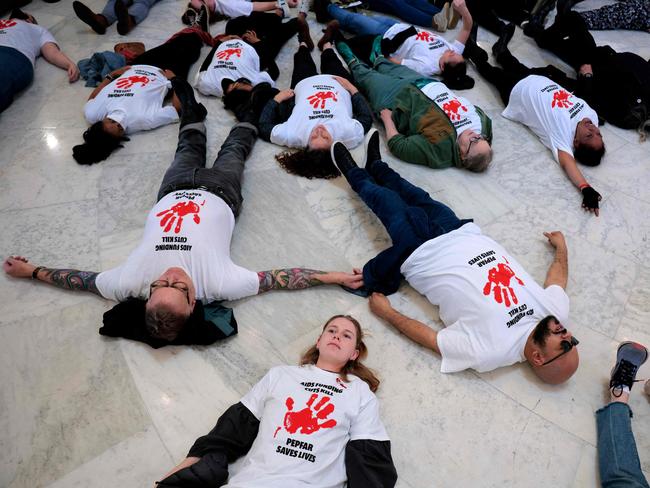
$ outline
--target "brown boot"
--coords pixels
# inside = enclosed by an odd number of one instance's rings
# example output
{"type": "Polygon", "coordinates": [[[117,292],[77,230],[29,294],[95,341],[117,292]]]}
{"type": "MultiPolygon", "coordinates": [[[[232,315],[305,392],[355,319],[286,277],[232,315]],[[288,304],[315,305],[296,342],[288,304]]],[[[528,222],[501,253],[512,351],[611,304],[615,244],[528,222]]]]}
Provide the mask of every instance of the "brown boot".
{"type": "Polygon", "coordinates": [[[88,7],[80,1],[73,1],[73,9],[78,18],[92,28],[96,33],[102,35],[106,33],[106,29],[109,25],[108,22],[104,16],[100,14],[96,14],[88,7]]]}
{"type": "Polygon", "coordinates": [[[340,25],[337,19],[332,21],[328,22],[326,27],[323,31],[323,35],[317,44],[320,51],[323,51],[325,43],[332,43],[336,41],[340,35],[340,25]]]}
{"type": "Polygon", "coordinates": [[[304,42],[307,46],[311,52],[314,48],[314,44],[311,38],[310,33],[309,26],[306,19],[306,15],[300,12],[297,17],[298,23],[298,38],[299,42],[304,42]]]}
{"type": "Polygon", "coordinates": [[[128,12],[128,9],[126,5],[123,0],[116,0],[114,9],[117,20],[117,30],[120,35],[125,35],[135,28],[136,25],[135,20],[128,12]]]}

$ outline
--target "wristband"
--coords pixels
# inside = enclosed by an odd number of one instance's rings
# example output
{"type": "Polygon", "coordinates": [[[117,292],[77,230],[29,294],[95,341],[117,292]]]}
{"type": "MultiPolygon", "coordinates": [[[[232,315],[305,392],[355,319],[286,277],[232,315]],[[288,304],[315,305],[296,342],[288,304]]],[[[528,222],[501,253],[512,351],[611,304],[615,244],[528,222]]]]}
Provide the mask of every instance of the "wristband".
{"type": "Polygon", "coordinates": [[[35,268],[32,273],[32,280],[37,280],[37,278],[38,272],[44,268],[43,266],[39,266],[35,268]]]}
{"type": "Polygon", "coordinates": [[[586,183],[583,184],[579,186],[579,190],[581,191],[585,188],[590,187],[590,185],[586,183]]]}

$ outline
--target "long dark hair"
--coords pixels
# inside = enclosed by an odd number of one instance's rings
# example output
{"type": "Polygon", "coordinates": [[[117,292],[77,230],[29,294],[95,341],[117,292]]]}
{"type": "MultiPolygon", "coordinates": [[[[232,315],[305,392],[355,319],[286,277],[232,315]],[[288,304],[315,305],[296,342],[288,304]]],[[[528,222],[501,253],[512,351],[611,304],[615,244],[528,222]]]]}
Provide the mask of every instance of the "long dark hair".
{"type": "Polygon", "coordinates": [[[281,167],[289,173],[305,177],[309,179],[317,178],[328,179],[339,177],[340,173],[332,160],[329,150],[312,150],[308,148],[295,151],[285,151],[275,156],[281,167]]]}
{"type": "MultiPolygon", "coordinates": [[[[345,318],[355,325],[356,333],[356,349],[360,352],[355,360],[349,360],[339,373],[343,381],[349,382],[348,374],[353,374],[368,384],[371,391],[376,392],[379,386],[380,381],[372,370],[365,366],[361,361],[367,357],[368,352],[367,347],[363,341],[364,334],[358,321],[353,317],[349,315],[334,315],[328,319],[323,327],[323,330],[334,320],[338,318],[345,318]]],[[[319,352],[315,344],[305,352],[301,358],[299,365],[316,364],[319,357],[319,352]]]]}
{"type": "Polygon", "coordinates": [[[103,130],[102,120],[95,123],[84,132],[83,136],[85,143],[73,147],[73,157],[79,164],[90,165],[105,160],[113,151],[119,147],[123,147],[122,142],[130,139],[124,136],[120,137],[114,137],[103,130]]]}

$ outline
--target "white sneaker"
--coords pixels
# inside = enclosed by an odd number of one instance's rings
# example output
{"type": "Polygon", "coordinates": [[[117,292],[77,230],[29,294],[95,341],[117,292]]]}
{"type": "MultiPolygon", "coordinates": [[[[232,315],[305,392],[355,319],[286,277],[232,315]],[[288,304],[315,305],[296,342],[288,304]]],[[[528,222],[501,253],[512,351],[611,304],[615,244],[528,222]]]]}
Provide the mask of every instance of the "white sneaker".
{"type": "Polygon", "coordinates": [[[309,0],[301,0],[299,6],[299,12],[305,13],[306,14],[310,11],[310,7],[311,1],[309,0]]]}
{"type": "Polygon", "coordinates": [[[286,0],[278,0],[277,3],[278,8],[280,8],[283,12],[283,18],[287,18],[291,17],[291,12],[288,5],[287,4],[286,0]]]}
{"type": "Polygon", "coordinates": [[[432,21],[432,26],[436,31],[441,32],[445,32],[447,29],[450,6],[450,3],[445,3],[443,7],[440,12],[434,15],[432,21]]]}

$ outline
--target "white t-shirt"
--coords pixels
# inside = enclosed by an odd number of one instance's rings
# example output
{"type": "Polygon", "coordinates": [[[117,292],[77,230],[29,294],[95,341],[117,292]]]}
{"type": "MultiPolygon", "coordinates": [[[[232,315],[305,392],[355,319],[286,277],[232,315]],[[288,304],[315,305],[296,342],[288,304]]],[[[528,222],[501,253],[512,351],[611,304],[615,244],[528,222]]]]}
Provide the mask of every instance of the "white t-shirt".
{"type": "Polygon", "coordinates": [[[482,372],[524,361],[524,347],[528,337],[539,321],[549,315],[555,315],[560,322],[567,323],[569,311],[569,298],[560,286],[552,285],[544,290],[505,249],[488,237],[481,234],[480,228],[471,222],[456,230],[425,242],[404,263],[400,270],[410,284],[433,304],[439,306],[440,317],[446,327],[438,333],[437,340],[442,358],[441,371],[445,373],[460,371],[469,368],[482,372]]]}
{"type": "MultiPolygon", "coordinates": [[[[450,43],[440,36],[429,31],[422,29],[416,27],[417,34],[406,39],[398,49],[390,55],[402,59],[401,64],[425,76],[429,76],[436,75],[441,73],[439,62],[441,57],[446,51],[451,50],[459,54],[463,54],[465,46],[457,40],[450,43]]],[[[411,27],[409,24],[400,23],[392,26],[384,33],[383,38],[392,39],[397,34],[411,27]]]]}
{"type": "Polygon", "coordinates": [[[230,256],[230,243],[235,221],[232,211],[222,199],[210,192],[198,190],[181,190],[166,195],[153,208],[148,215],[141,243],[121,266],[99,273],[96,280],[97,288],[103,297],[121,302],[129,297],[149,298],[149,285],[170,267],[179,267],[185,270],[192,279],[196,289],[196,298],[206,303],[218,300],[231,300],[258,294],[259,281],[256,273],[241,267],[232,262],[230,256]]]}
{"type": "Polygon", "coordinates": [[[432,82],[423,87],[422,91],[425,95],[436,103],[445,113],[455,128],[458,137],[463,132],[469,129],[473,130],[478,133],[482,133],[482,127],[481,120],[473,104],[463,97],[458,96],[452,91],[442,82],[432,82]]]}
{"type": "Polygon", "coordinates": [[[311,131],[319,124],[325,126],[335,141],[341,142],[350,149],[359,145],[364,139],[364,130],[362,124],[353,118],[351,99],[349,92],[337,81],[330,75],[317,75],[305,79],[298,83],[294,89],[295,97],[295,106],[291,115],[286,122],[276,125],[272,130],[270,139],[273,143],[289,147],[302,148],[307,147],[311,131]]]}
{"type": "Polygon", "coordinates": [[[55,39],[48,30],[38,25],[33,24],[17,19],[0,19],[0,46],[4,46],[13,48],[17,50],[27,57],[34,66],[35,59],[39,56],[42,47],[49,42],[56,44],[55,39]]]}
{"type": "Polygon", "coordinates": [[[174,106],[163,106],[164,99],[171,85],[160,69],[152,66],[144,65],[135,65],[102,89],[95,97],[86,103],[84,111],[86,120],[92,124],[108,117],[121,124],[127,134],[133,133],[141,130],[147,130],[178,121],[178,114],[174,106]]]}
{"type": "Polygon", "coordinates": [[[202,94],[222,97],[223,93],[221,83],[223,79],[230,79],[234,81],[244,77],[250,80],[253,86],[266,81],[275,87],[274,81],[266,71],[260,72],[260,60],[257,52],[250,44],[238,39],[234,39],[222,43],[216,51],[210,65],[207,70],[199,73],[197,88],[202,94]]]}
{"type": "Polygon", "coordinates": [[[588,118],[598,126],[598,115],[584,100],[572,94],[556,83],[546,77],[535,75],[530,75],[517,83],[512,90],[508,105],[501,115],[507,118],[522,123],[530,128],[540,139],[543,144],[551,150],[555,159],[559,162],[558,151],[563,151],[573,156],[573,142],[577,125],[581,120],[588,118]]]}
{"type": "Polygon", "coordinates": [[[343,488],[347,479],[345,467],[345,447],[350,440],[370,440],[385,441],[389,440],[380,418],[377,399],[365,382],[353,375],[348,375],[349,383],[344,383],[338,375],[309,365],[305,366],[282,366],[272,368],[265,376],[241,401],[260,422],[258,435],[244,461],[240,471],[231,477],[226,488],[343,488]]]}
{"type": "Polygon", "coordinates": [[[208,5],[212,11],[216,11],[221,14],[231,18],[235,18],[241,16],[249,16],[253,11],[253,6],[251,2],[243,0],[209,0],[210,2],[208,5]]]}

